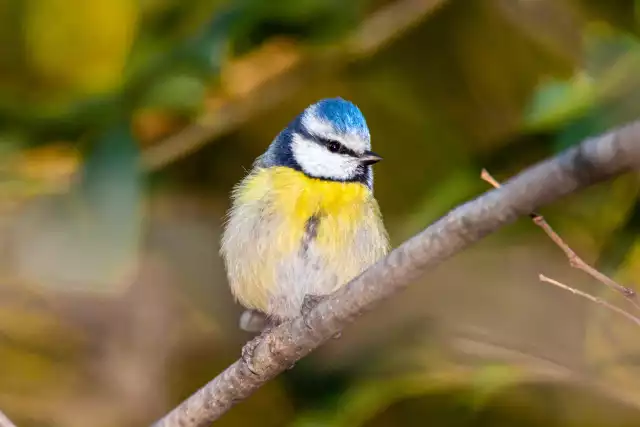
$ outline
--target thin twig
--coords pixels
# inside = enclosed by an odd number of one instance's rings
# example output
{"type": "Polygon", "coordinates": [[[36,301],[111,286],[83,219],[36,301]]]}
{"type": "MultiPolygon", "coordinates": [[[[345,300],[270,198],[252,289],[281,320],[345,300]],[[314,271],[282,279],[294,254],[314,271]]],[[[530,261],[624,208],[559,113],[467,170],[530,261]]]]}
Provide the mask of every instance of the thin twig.
{"type": "MultiPolygon", "coordinates": [[[[530,216],[535,224],[544,230],[553,242],[564,252],[568,259],[571,266],[580,270],[588,274],[598,281],[621,294],[633,305],[640,310],[640,304],[637,302],[636,293],[633,289],[623,286],[594,268],[581,259],[559,235],[555,231],[546,221],[542,215],[532,212],[530,216]]],[[[500,188],[501,184],[491,176],[491,174],[484,168],[481,173],[481,178],[496,188],[500,188]]]]}
{"type": "Polygon", "coordinates": [[[637,325],[640,326],[640,318],[636,317],[624,310],[598,297],[596,297],[587,293],[571,287],[560,282],[550,278],[542,274],[539,274],[539,279],[544,282],[549,283],[574,294],[578,295],[591,301],[598,304],[602,305],[607,308],[623,316],[637,325]]]}
{"type": "Polygon", "coordinates": [[[1,411],[0,412],[0,427],[16,427],[16,425],[12,423],[8,417],[1,411]]]}
{"type": "Polygon", "coordinates": [[[403,290],[426,272],[493,232],[542,206],[585,187],[620,174],[640,168],[640,122],[636,122],[599,137],[589,139],[558,155],[526,170],[504,185],[458,207],[424,230],[401,245],[357,277],[322,301],[303,316],[285,322],[261,336],[249,361],[240,358],[156,423],[153,427],[204,427],[218,419],[232,407],[248,397],[265,384],[351,324],[361,315],[375,308],[379,303],[403,290]]]}

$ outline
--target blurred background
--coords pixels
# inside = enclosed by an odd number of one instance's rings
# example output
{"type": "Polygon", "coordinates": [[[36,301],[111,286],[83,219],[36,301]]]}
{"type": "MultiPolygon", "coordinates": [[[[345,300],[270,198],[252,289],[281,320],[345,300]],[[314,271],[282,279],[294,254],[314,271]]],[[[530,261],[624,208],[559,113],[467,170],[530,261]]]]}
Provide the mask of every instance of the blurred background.
{"type": "MultiPolygon", "coordinates": [[[[367,118],[375,150],[386,158],[376,168],[376,192],[394,247],[457,205],[489,189],[478,175],[486,167],[499,181],[585,138],[640,117],[640,2],[636,0],[97,0],[0,0],[0,408],[19,426],[138,426],[152,423],[235,360],[249,335],[236,328],[241,310],[232,300],[218,253],[220,232],[230,191],[281,128],[307,105],[323,97],[341,96],[358,104],[367,118]]],[[[450,260],[394,299],[387,302],[224,416],[218,426],[367,427],[440,425],[455,426],[632,426],[640,421],[640,329],[618,315],[538,280],[541,273],[632,310],[620,297],[569,266],[562,252],[526,217],[450,260]]],[[[551,224],[586,261],[630,287],[640,274],[638,176],[626,175],[572,196],[541,211],[551,224]]]]}

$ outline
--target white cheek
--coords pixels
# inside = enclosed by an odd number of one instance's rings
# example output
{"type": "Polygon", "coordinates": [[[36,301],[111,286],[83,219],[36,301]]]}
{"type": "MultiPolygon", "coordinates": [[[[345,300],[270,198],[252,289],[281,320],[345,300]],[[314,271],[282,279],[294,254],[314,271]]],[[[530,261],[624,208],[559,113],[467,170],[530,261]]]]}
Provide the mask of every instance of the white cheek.
{"type": "Polygon", "coordinates": [[[292,143],[292,151],[296,160],[305,173],[315,177],[320,177],[344,180],[351,178],[356,174],[358,167],[358,161],[350,157],[330,152],[324,147],[312,141],[306,139],[294,133],[292,143]]]}

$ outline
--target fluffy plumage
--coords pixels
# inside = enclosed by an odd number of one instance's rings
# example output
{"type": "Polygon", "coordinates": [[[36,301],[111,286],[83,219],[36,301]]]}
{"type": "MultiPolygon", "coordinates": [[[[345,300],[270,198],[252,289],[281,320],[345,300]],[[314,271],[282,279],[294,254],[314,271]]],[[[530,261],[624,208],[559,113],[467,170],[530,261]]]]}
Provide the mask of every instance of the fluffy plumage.
{"type": "Polygon", "coordinates": [[[381,158],[370,151],[370,140],[368,128],[360,110],[353,104],[340,98],[321,101],[309,107],[289,124],[274,140],[264,155],[258,158],[252,171],[233,191],[233,203],[222,239],[221,251],[226,263],[231,290],[239,302],[247,308],[259,310],[278,322],[299,315],[305,295],[325,295],[343,285],[385,254],[388,249],[388,240],[377,203],[373,196],[373,177],[370,166],[381,158]]]}

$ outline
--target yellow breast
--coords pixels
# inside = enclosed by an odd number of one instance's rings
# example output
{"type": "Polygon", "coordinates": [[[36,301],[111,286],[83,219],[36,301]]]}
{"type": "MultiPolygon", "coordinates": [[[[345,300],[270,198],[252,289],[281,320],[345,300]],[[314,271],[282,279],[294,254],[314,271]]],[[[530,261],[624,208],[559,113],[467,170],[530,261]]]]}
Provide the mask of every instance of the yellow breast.
{"type": "Polygon", "coordinates": [[[300,172],[286,167],[273,167],[253,170],[235,190],[233,207],[223,238],[222,252],[226,260],[231,289],[238,300],[246,307],[255,308],[273,315],[271,302],[280,298],[291,300],[291,311],[299,310],[299,293],[325,294],[344,284],[386,253],[388,245],[378,206],[369,188],[359,183],[342,183],[311,178],[300,172]],[[308,220],[314,216],[318,218],[311,241],[308,235],[308,220]],[[316,270],[313,265],[322,265],[316,270]]]}
{"type": "Polygon", "coordinates": [[[316,242],[320,247],[347,245],[352,238],[362,220],[367,204],[372,197],[370,190],[360,183],[327,181],[309,177],[301,172],[285,167],[275,167],[260,170],[246,180],[238,196],[240,203],[249,203],[264,199],[268,193],[269,205],[278,215],[286,217],[287,230],[282,230],[287,236],[280,236],[288,248],[280,247],[280,250],[295,250],[304,236],[306,223],[311,216],[320,215],[322,219],[317,231],[316,242]]]}

